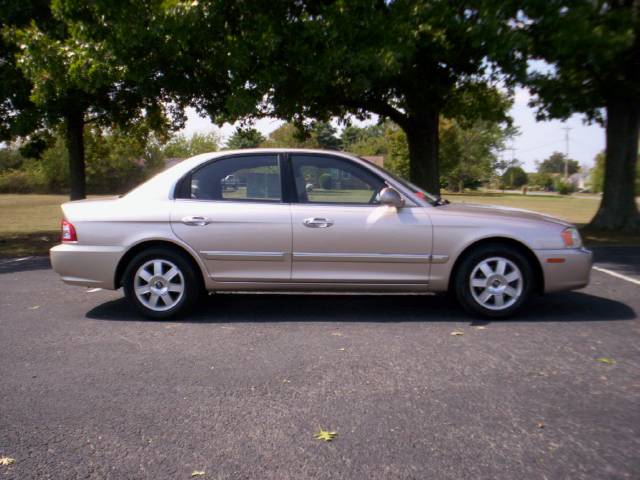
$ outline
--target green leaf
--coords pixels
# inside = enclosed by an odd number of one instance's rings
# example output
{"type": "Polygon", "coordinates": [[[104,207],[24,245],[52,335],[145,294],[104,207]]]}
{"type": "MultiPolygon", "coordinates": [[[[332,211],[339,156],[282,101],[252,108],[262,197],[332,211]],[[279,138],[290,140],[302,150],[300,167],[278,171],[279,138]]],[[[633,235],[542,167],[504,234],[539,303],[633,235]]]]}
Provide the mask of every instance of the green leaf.
{"type": "Polygon", "coordinates": [[[326,431],[321,428],[323,427],[320,427],[319,431],[313,435],[315,438],[322,441],[329,442],[333,440],[337,437],[337,432],[333,431],[326,431]]]}
{"type": "Polygon", "coordinates": [[[613,365],[616,364],[616,361],[610,358],[606,357],[600,357],[596,359],[597,362],[602,363],[609,365],[613,365]]]}

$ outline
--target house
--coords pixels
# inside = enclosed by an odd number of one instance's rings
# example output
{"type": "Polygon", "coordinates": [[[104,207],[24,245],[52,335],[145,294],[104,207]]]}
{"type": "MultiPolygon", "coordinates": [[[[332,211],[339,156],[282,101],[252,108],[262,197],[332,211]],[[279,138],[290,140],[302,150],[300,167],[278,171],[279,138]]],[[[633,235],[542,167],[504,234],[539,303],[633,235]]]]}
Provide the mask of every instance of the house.
{"type": "Polygon", "coordinates": [[[572,186],[575,191],[583,191],[588,190],[589,186],[590,174],[589,172],[578,172],[569,176],[568,183],[572,186]]]}

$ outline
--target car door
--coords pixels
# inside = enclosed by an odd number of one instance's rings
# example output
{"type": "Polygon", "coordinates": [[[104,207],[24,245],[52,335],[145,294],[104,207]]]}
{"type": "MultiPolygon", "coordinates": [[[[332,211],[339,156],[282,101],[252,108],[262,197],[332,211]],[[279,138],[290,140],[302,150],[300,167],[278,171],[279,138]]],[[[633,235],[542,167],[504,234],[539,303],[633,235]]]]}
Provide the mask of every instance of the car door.
{"type": "Polygon", "coordinates": [[[213,280],[223,282],[289,281],[291,268],[291,229],[290,206],[282,202],[281,159],[277,154],[244,154],[217,159],[198,168],[181,182],[174,203],[171,216],[173,232],[193,248],[204,261],[213,280]]]}
{"type": "Polygon", "coordinates": [[[293,262],[292,269],[292,280],[302,282],[358,283],[387,284],[427,284],[429,276],[432,235],[431,221],[423,207],[409,205],[400,209],[377,204],[377,193],[386,186],[384,180],[373,171],[348,158],[326,155],[292,154],[290,160],[297,202],[292,205],[293,262]]]}

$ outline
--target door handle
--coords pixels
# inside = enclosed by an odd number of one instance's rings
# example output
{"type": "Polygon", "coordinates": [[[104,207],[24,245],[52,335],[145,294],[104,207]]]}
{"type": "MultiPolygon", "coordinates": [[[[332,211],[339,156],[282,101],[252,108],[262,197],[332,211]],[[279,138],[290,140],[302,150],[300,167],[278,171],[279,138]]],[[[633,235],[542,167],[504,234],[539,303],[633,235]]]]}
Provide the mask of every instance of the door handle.
{"type": "Polygon", "coordinates": [[[310,228],[326,228],[332,226],[334,222],[330,219],[326,218],[315,218],[311,217],[303,220],[303,225],[310,228]]]}
{"type": "Polygon", "coordinates": [[[203,216],[187,216],[182,218],[182,223],[189,226],[204,226],[210,223],[211,223],[209,219],[203,216]]]}

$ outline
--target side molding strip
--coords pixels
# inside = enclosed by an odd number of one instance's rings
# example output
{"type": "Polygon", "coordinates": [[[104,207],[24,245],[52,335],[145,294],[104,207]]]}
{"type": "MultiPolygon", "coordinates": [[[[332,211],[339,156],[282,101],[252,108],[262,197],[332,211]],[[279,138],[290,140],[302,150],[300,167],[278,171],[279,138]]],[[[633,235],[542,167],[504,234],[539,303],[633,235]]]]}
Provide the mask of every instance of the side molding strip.
{"type": "Polygon", "coordinates": [[[411,254],[371,254],[349,253],[317,253],[293,252],[293,260],[312,262],[354,262],[377,263],[445,263],[449,257],[445,255],[411,254]]]}
{"type": "Polygon", "coordinates": [[[219,260],[223,261],[227,260],[236,261],[284,261],[286,257],[286,252],[263,252],[241,251],[201,251],[200,253],[210,260],[219,260]]]}

